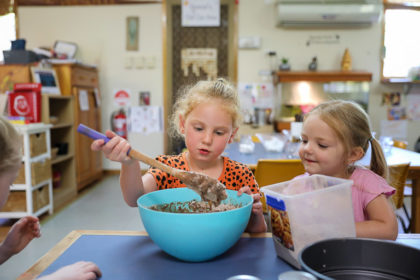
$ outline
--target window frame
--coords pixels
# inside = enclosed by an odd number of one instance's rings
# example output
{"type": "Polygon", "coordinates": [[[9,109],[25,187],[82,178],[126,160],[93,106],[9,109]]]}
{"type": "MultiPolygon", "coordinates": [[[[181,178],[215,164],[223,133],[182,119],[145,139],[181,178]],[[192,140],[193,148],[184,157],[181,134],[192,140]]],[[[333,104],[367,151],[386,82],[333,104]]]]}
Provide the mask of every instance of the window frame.
{"type": "Polygon", "coordinates": [[[409,10],[415,10],[420,12],[420,1],[418,0],[409,1],[399,0],[384,0],[383,14],[382,29],[381,62],[381,67],[380,76],[382,82],[395,83],[402,83],[411,82],[408,76],[406,77],[385,77],[384,72],[385,46],[385,14],[386,10],[402,10],[400,9],[409,10]]]}

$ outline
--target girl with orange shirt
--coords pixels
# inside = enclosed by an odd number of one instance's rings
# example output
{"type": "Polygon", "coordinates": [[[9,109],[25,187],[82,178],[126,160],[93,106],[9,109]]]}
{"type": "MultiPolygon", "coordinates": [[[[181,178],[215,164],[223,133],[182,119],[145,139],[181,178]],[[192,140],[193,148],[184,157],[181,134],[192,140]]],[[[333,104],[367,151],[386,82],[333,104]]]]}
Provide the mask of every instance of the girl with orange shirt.
{"type": "MultiPolygon", "coordinates": [[[[175,134],[184,138],[187,151],[175,156],[165,155],[157,157],[158,160],[170,166],[189,171],[198,172],[217,179],[225,185],[227,189],[237,190],[239,195],[246,193],[252,195],[254,200],[251,217],[246,232],[265,232],[267,228],[263,215],[258,186],[252,173],[247,166],[232,160],[222,155],[226,145],[232,142],[240,124],[240,108],[237,90],[224,79],[218,79],[214,81],[201,81],[194,85],[184,89],[174,106],[174,113],[172,117],[173,130],[175,134]]],[[[91,149],[97,151],[101,150],[108,159],[121,163],[120,182],[123,195],[127,204],[133,207],[137,207],[137,199],[143,194],[162,189],[182,187],[187,187],[180,180],[156,168],[150,168],[146,174],[142,176],[139,162],[127,156],[130,146],[127,141],[108,130],[106,136],[113,139],[104,144],[104,140],[95,140],[92,144],[91,149]]]]}

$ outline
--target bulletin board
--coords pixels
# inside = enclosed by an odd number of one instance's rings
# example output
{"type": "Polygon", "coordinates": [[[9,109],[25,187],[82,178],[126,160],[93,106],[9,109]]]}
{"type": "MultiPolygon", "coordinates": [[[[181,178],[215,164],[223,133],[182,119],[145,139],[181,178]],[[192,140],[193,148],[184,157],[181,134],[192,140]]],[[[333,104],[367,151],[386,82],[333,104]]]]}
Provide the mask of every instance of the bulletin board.
{"type": "MultiPolygon", "coordinates": [[[[181,58],[183,49],[199,48],[216,49],[217,51],[217,77],[228,77],[228,25],[222,25],[218,27],[181,27],[181,6],[173,6],[172,20],[172,51],[173,55],[172,62],[172,69],[174,70],[172,74],[172,84],[173,92],[176,93],[180,87],[193,83],[200,80],[207,80],[207,74],[201,70],[198,76],[192,70],[185,76],[183,71],[179,71],[182,69],[182,63],[181,58]]],[[[228,13],[228,5],[221,5],[221,22],[227,21],[228,13]]]]}

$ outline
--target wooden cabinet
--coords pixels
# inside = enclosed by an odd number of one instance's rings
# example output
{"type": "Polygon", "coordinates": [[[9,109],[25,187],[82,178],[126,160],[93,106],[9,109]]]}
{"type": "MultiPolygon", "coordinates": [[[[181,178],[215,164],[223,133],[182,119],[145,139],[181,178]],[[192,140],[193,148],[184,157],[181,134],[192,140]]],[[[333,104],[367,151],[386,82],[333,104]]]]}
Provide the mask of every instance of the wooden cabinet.
{"type": "MultiPolygon", "coordinates": [[[[48,149],[54,148],[56,145],[67,146],[62,153],[51,159],[51,173],[59,176],[59,182],[52,191],[53,195],[53,205],[56,210],[69,202],[77,196],[75,163],[74,116],[74,98],[70,95],[66,96],[60,95],[52,95],[42,94],[41,115],[41,122],[52,125],[48,133],[49,137],[48,141],[49,145],[48,149]]],[[[13,90],[13,83],[27,83],[32,82],[30,65],[0,65],[0,92],[4,93],[6,91],[13,90]]]]}
{"type": "Polygon", "coordinates": [[[31,82],[31,71],[30,66],[26,65],[0,65],[0,93],[5,93],[8,91],[12,91],[14,83],[24,83],[31,82]]]}
{"type": "Polygon", "coordinates": [[[76,173],[77,189],[80,190],[92,182],[101,178],[103,170],[102,165],[102,157],[101,153],[91,151],[90,147],[92,140],[85,136],[77,133],[77,126],[82,123],[96,130],[101,131],[101,120],[100,95],[98,85],[98,76],[97,69],[93,67],[89,67],[76,64],[58,64],[60,65],[53,65],[59,79],[61,94],[65,96],[70,95],[74,97],[74,106],[73,104],[74,120],[75,151],[76,167],[76,173]]]}

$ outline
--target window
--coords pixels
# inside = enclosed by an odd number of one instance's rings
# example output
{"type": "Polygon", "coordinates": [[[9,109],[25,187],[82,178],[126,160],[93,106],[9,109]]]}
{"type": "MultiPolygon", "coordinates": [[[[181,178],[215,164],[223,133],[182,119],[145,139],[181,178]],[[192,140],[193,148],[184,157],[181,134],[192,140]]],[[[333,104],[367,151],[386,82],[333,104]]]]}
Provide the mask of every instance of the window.
{"type": "Polygon", "coordinates": [[[420,54],[418,46],[420,45],[420,36],[418,36],[418,28],[420,25],[420,10],[413,7],[406,6],[402,6],[389,8],[386,7],[384,17],[384,47],[383,70],[382,74],[384,79],[390,79],[395,78],[404,79],[409,77],[409,72],[413,67],[420,66],[420,54]]]}
{"type": "Polygon", "coordinates": [[[16,38],[15,16],[15,14],[13,13],[8,13],[8,14],[0,16],[0,35],[1,33],[0,40],[0,61],[3,61],[3,50],[10,50],[11,48],[11,41],[15,40],[16,38]]]}

